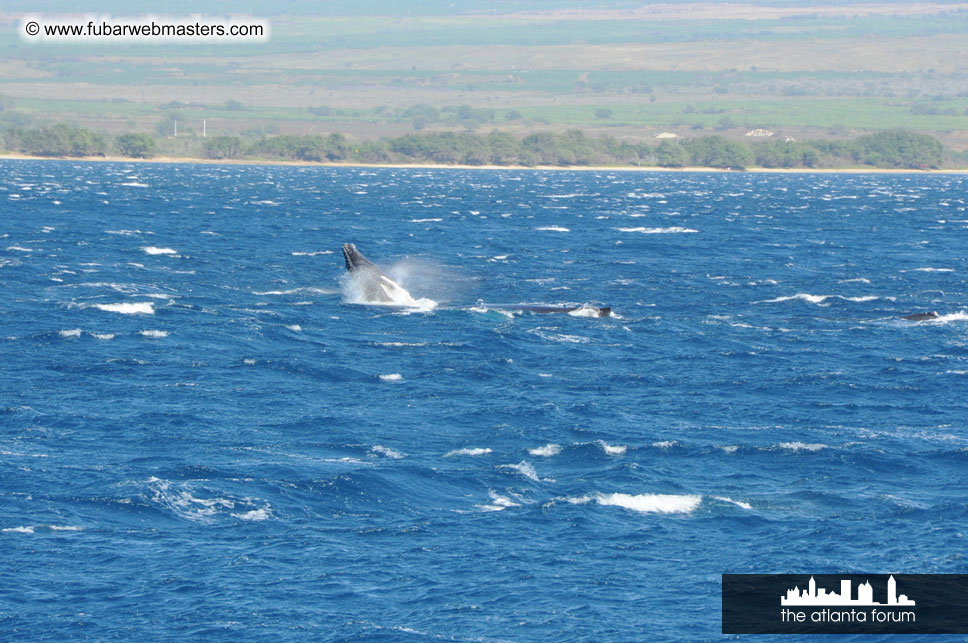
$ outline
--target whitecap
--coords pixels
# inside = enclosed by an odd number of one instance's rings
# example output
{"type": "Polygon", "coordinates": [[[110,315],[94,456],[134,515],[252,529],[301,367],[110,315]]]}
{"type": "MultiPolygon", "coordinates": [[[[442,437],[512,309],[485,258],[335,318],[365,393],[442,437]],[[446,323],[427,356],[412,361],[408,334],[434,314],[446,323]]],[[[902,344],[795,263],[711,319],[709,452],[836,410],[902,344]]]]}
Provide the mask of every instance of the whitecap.
{"type": "Polygon", "coordinates": [[[760,301],[754,303],[777,303],[795,300],[800,300],[815,304],[823,304],[823,302],[831,296],[827,295],[814,295],[806,293],[798,293],[791,296],[784,296],[773,299],[760,301]]]}
{"type": "MultiPolygon", "coordinates": [[[[499,468],[512,470],[516,471],[528,479],[537,482],[542,481],[539,477],[536,471],[532,465],[526,461],[523,461],[517,464],[511,464],[499,465],[499,468]]],[[[544,480],[550,482],[553,480],[544,480]]]]}
{"type": "Polygon", "coordinates": [[[687,233],[698,233],[699,231],[695,229],[688,228],[677,226],[671,226],[673,227],[657,228],[637,227],[615,228],[619,231],[624,232],[633,232],[645,234],[664,234],[687,233]]]}
{"type": "Polygon", "coordinates": [[[593,318],[597,318],[601,317],[601,312],[599,308],[587,304],[583,304],[582,306],[566,314],[574,317],[593,318]]]}
{"type": "Polygon", "coordinates": [[[164,338],[169,335],[168,331],[160,330],[142,330],[138,333],[144,337],[153,338],[164,338]]]}
{"type": "Polygon", "coordinates": [[[652,447],[667,449],[679,444],[675,441],[657,441],[652,443],[652,447]]]}
{"type": "Polygon", "coordinates": [[[568,232],[570,232],[570,229],[565,227],[559,226],[543,226],[541,227],[537,227],[536,230],[543,231],[568,232]]]}
{"type": "Polygon", "coordinates": [[[115,333],[92,333],[93,337],[100,340],[110,340],[115,338],[115,333]]]}
{"type": "Polygon", "coordinates": [[[293,325],[287,325],[286,328],[291,331],[298,332],[302,331],[302,329],[300,325],[296,324],[291,324],[293,325]]]}
{"type": "Polygon", "coordinates": [[[374,453],[392,459],[401,459],[405,457],[405,455],[391,448],[380,445],[374,445],[370,450],[374,453]]]}
{"type": "Polygon", "coordinates": [[[295,251],[291,253],[294,256],[314,256],[334,254],[332,250],[324,250],[322,251],[304,251],[306,252],[299,251],[295,251]]]}
{"type": "Polygon", "coordinates": [[[777,445],[781,448],[796,451],[808,451],[815,452],[828,447],[828,445],[821,443],[806,443],[799,441],[793,442],[784,442],[777,445]]]}
{"type": "Polygon", "coordinates": [[[459,449],[453,450],[444,455],[444,457],[451,457],[464,455],[469,456],[478,456],[490,454],[492,453],[492,449],[488,448],[463,448],[459,449]]]}
{"type": "Polygon", "coordinates": [[[617,506],[641,513],[690,513],[700,506],[702,499],[702,495],[642,494],[635,495],[622,493],[613,493],[609,494],[599,493],[592,497],[599,505],[608,506],[617,506]]]}
{"type": "Polygon", "coordinates": [[[151,246],[141,248],[146,253],[152,255],[173,255],[178,254],[176,250],[169,248],[163,248],[152,246],[151,246]]]}
{"type": "Polygon", "coordinates": [[[714,499],[724,502],[733,504],[744,509],[751,510],[752,506],[747,502],[734,500],[730,498],[726,497],[717,496],[713,496],[714,499]]]}
{"type": "Polygon", "coordinates": [[[484,505],[476,505],[480,510],[493,512],[503,510],[507,508],[520,506],[520,504],[505,496],[502,496],[492,491],[489,494],[492,503],[484,505]]]}
{"type": "Polygon", "coordinates": [[[263,521],[268,519],[271,515],[271,510],[268,506],[242,513],[231,513],[231,516],[243,521],[263,521]]]}
{"type": "Polygon", "coordinates": [[[551,457],[560,454],[562,450],[561,446],[557,444],[547,444],[547,445],[540,447],[529,449],[527,450],[531,455],[541,457],[551,457]]]}
{"type": "Polygon", "coordinates": [[[401,375],[397,373],[390,374],[381,374],[378,376],[381,381],[388,382],[392,382],[399,381],[403,379],[401,375]]]}
{"type": "Polygon", "coordinates": [[[70,330],[62,330],[58,331],[59,335],[66,338],[76,338],[80,337],[82,332],[81,329],[72,329],[70,330]]]}
{"type": "Polygon", "coordinates": [[[151,302],[123,302],[125,303],[103,304],[92,304],[93,307],[106,312],[114,312],[122,314],[154,314],[154,304],[151,302]]]}
{"type": "Polygon", "coordinates": [[[614,456],[623,455],[627,452],[627,445],[610,445],[602,441],[597,442],[602,448],[605,454],[614,456]]]}
{"type": "Polygon", "coordinates": [[[918,268],[912,270],[914,271],[921,272],[942,272],[944,273],[955,272],[955,270],[951,268],[945,268],[923,267],[918,268]]]}
{"type": "Polygon", "coordinates": [[[438,222],[442,222],[442,218],[425,218],[421,219],[411,219],[410,222],[413,223],[417,223],[438,222]]]}
{"type": "Polygon", "coordinates": [[[17,526],[19,527],[4,528],[0,530],[0,532],[9,533],[14,533],[33,534],[36,529],[32,526],[17,526]]]}

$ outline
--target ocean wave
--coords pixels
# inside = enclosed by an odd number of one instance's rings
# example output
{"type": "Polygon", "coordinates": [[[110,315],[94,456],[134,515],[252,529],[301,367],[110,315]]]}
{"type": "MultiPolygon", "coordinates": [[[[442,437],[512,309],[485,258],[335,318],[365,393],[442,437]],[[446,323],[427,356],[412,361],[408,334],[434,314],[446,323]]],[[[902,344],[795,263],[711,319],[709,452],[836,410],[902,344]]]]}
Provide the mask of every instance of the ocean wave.
{"type": "Polygon", "coordinates": [[[444,457],[451,457],[464,455],[469,456],[479,456],[493,453],[491,448],[462,448],[460,449],[452,450],[444,455],[444,457]]]}
{"type": "Polygon", "coordinates": [[[141,248],[146,253],[150,255],[176,255],[177,251],[171,248],[164,247],[166,248],[151,246],[141,248]]]}
{"type": "Polygon", "coordinates": [[[517,464],[511,464],[499,465],[498,468],[503,469],[508,469],[516,471],[526,478],[533,481],[538,482],[542,481],[549,482],[553,482],[553,480],[547,479],[542,480],[538,475],[534,467],[526,461],[523,461],[517,464]]]}
{"type": "Polygon", "coordinates": [[[149,315],[155,313],[153,302],[122,302],[124,303],[102,304],[93,304],[90,306],[106,312],[113,312],[123,314],[144,314],[149,315]]]}
{"type": "Polygon", "coordinates": [[[405,457],[404,454],[393,449],[382,445],[374,445],[370,450],[375,454],[380,455],[392,459],[401,459],[405,457]]]}
{"type": "Polygon", "coordinates": [[[491,502],[483,505],[476,505],[477,508],[483,511],[494,512],[501,511],[510,507],[514,507],[521,506],[520,503],[513,501],[509,497],[500,495],[492,491],[489,494],[491,502]]]}
{"type": "Polygon", "coordinates": [[[340,294],[340,291],[335,289],[327,289],[315,287],[301,287],[292,289],[282,290],[258,291],[252,291],[252,294],[260,296],[277,295],[287,295],[303,293],[308,293],[328,295],[340,294]]]}
{"type": "Polygon", "coordinates": [[[828,445],[821,443],[806,443],[799,441],[793,442],[784,442],[777,445],[779,448],[794,451],[794,452],[805,451],[815,452],[829,447],[828,445]]]}
{"type": "Polygon", "coordinates": [[[547,445],[540,447],[529,449],[527,450],[531,455],[539,457],[551,457],[560,454],[562,450],[561,446],[557,444],[547,444],[547,445]]]}
{"type": "Polygon", "coordinates": [[[606,455],[617,456],[626,454],[627,450],[627,445],[610,445],[600,440],[598,443],[606,455]]]}
{"type": "Polygon", "coordinates": [[[616,230],[623,232],[632,232],[646,234],[665,234],[688,233],[698,233],[700,230],[676,226],[660,228],[634,227],[624,227],[616,228],[616,230]]]}
{"type": "Polygon", "coordinates": [[[79,329],[61,330],[57,332],[61,337],[68,338],[77,338],[81,336],[83,330],[79,329]]]}
{"type": "Polygon", "coordinates": [[[536,230],[541,231],[569,232],[570,232],[570,229],[565,227],[554,225],[556,226],[544,226],[535,228],[536,230]]]}
{"type": "MultiPolygon", "coordinates": [[[[833,298],[851,302],[860,303],[880,300],[880,296],[871,295],[851,297],[840,295],[815,295],[807,293],[798,293],[794,295],[778,297],[774,299],[765,300],[754,302],[755,304],[766,303],[778,303],[796,300],[804,301],[816,305],[830,305],[824,303],[829,299],[833,298]]],[[[894,300],[894,297],[887,297],[888,300],[894,300]]]]}
{"type": "Polygon", "coordinates": [[[150,338],[163,338],[168,337],[169,334],[168,331],[160,330],[142,330],[138,332],[142,336],[150,338]]]}
{"type": "Polygon", "coordinates": [[[403,379],[401,375],[397,373],[390,374],[381,374],[378,376],[381,381],[388,382],[393,382],[400,381],[403,379]]]}
{"type": "Polygon", "coordinates": [[[642,513],[654,513],[669,514],[682,513],[687,514],[692,512],[699,507],[702,501],[702,495],[643,494],[636,495],[624,493],[598,493],[575,498],[568,498],[567,501],[573,504],[584,504],[590,502],[595,502],[602,506],[616,506],[642,513]]]}

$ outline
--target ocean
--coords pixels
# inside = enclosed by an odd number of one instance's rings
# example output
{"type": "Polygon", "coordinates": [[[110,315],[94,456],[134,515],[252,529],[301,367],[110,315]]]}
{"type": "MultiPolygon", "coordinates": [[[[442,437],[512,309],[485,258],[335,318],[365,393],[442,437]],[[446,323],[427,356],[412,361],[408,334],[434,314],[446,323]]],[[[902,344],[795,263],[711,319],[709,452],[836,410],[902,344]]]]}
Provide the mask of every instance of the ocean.
{"type": "Polygon", "coordinates": [[[968,262],[968,176],[939,174],[809,174],[342,168],[3,160],[0,188],[0,639],[13,640],[681,641],[719,639],[722,573],[964,573],[968,511],[968,262]],[[420,306],[369,305],[353,291],[339,250],[350,242],[410,293],[420,306]],[[610,306],[615,315],[538,314],[513,308],[517,304],[610,306]],[[939,317],[919,322],[900,317],[929,310],[939,317]]]}

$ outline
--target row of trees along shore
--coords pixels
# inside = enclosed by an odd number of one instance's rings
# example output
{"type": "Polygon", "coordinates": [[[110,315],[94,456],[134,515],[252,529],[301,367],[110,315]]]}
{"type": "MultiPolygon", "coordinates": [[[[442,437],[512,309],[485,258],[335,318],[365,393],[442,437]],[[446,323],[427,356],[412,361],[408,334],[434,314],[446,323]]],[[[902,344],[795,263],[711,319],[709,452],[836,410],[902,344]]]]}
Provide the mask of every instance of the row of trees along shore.
{"type": "MultiPolygon", "coordinates": [[[[945,150],[939,141],[928,135],[902,130],[882,131],[847,140],[770,141],[748,143],[715,136],[661,141],[657,144],[624,141],[609,137],[589,137],[578,129],[561,133],[537,132],[521,138],[500,130],[487,133],[441,131],[410,134],[399,137],[355,142],[338,133],[326,135],[283,135],[250,139],[237,136],[218,136],[196,139],[189,154],[210,159],[290,160],[315,162],[420,163],[478,165],[568,166],[601,165],[731,168],[826,168],[867,166],[879,168],[933,169],[945,163],[945,150]]],[[[155,157],[167,142],[145,133],[129,133],[114,137],[70,125],[58,124],[34,129],[10,129],[3,132],[3,149],[28,155],[62,157],[104,156],[114,154],[135,158],[155,157]]]]}

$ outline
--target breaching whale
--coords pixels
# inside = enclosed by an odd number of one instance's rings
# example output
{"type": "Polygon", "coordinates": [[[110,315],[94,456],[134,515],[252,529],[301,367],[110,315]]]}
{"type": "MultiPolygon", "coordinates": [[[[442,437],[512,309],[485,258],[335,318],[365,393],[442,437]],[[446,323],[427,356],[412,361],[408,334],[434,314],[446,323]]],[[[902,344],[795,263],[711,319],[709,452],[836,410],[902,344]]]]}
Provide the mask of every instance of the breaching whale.
{"type": "MultiPolygon", "coordinates": [[[[412,307],[424,307],[427,302],[437,305],[429,300],[415,300],[407,290],[389,278],[372,262],[362,255],[353,243],[347,243],[342,246],[346,269],[354,279],[354,286],[360,290],[359,303],[392,305],[412,307]]],[[[542,314],[547,313],[574,313],[580,316],[587,312],[589,316],[605,317],[611,315],[611,307],[575,306],[555,306],[522,304],[500,305],[485,305],[481,303],[473,308],[483,307],[491,309],[526,311],[542,314]]]]}
{"type": "Polygon", "coordinates": [[[415,300],[408,291],[385,275],[379,268],[360,253],[353,243],[346,243],[342,247],[346,268],[355,279],[354,283],[361,291],[361,299],[366,303],[384,304],[419,307],[420,303],[415,300]]]}

